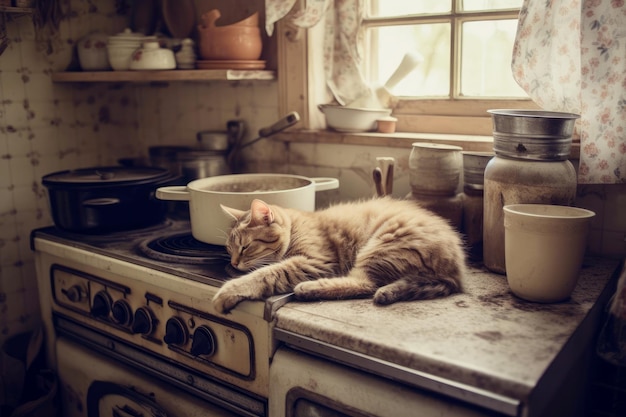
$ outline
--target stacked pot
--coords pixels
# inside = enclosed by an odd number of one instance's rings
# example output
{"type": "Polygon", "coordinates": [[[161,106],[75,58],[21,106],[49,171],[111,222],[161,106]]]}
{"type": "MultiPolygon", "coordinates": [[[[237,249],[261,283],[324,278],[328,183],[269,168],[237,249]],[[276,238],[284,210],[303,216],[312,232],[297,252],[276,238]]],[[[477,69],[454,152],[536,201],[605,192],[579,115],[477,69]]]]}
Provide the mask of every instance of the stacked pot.
{"type": "Polygon", "coordinates": [[[492,116],[495,155],[486,166],[484,176],[484,207],[483,264],[494,273],[506,274],[505,257],[504,206],[523,203],[561,205],[568,206],[573,205],[576,194],[577,178],[574,166],[568,159],[570,153],[572,132],[578,115],[569,113],[528,110],[489,110],[492,116]]]}
{"type": "Polygon", "coordinates": [[[130,69],[132,56],[135,51],[141,48],[144,43],[153,42],[157,42],[157,36],[147,36],[141,33],[133,32],[127,28],[123,32],[108,38],[107,47],[108,60],[113,70],[118,70],[122,71],[130,69]]]}

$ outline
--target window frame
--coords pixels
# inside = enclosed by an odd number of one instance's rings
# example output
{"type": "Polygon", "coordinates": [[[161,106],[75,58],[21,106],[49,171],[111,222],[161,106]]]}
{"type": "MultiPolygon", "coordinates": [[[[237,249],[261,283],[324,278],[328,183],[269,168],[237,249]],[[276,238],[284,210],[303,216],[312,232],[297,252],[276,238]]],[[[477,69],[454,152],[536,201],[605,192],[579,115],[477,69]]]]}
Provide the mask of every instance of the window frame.
{"type": "MultiPolygon", "coordinates": [[[[324,116],[317,108],[317,104],[330,102],[332,98],[326,88],[323,69],[321,65],[321,51],[320,47],[323,43],[323,22],[309,29],[302,29],[289,24],[289,19],[283,19],[276,24],[278,76],[279,108],[281,114],[295,110],[299,112],[301,117],[300,129],[309,130],[320,130],[325,128],[324,116]]],[[[462,135],[491,136],[492,124],[488,109],[503,108],[522,108],[535,109],[539,107],[529,99],[515,99],[505,98],[479,99],[454,96],[450,98],[416,99],[400,100],[393,111],[393,115],[398,118],[397,131],[413,134],[462,135]]],[[[457,12],[458,17],[452,29],[456,40],[453,45],[459,44],[460,32],[456,26],[467,20],[476,20],[485,15],[483,11],[457,12]]],[[[410,22],[417,16],[426,19],[442,19],[437,15],[418,15],[399,18],[410,22]]],[[[511,8],[489,14],[494,16],[510,18],[511,8]]],[[[368,19],[368,24],[380,24],[390,18],[368,19]]],[[[461,54],[457,47],[452,46],[450,54],[461,54]]],[[[292,13],[302,6],[303,1],[299,0],[292,13]]],[[[457,57],[453,57],[452,65],[460,65],[457,57]]],[[[451,90],[459,83],[450,83],[451,90]]],[[[452,0],[454,9],[457,0],[452,0]]]]}

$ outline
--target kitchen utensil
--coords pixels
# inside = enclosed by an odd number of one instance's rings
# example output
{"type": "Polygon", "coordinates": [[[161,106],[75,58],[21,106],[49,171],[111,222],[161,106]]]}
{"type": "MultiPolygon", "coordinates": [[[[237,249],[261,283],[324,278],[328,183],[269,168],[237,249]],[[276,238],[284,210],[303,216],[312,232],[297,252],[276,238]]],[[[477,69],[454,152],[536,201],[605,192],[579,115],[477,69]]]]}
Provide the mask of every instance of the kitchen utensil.
{"type": "Polygon", "coordinates": [[[374,109],[385,108],[393,107],[393,102],[397,100],[395,96],[390,91],[411,72],[424,60],[420,53],[408,53],[403,57],[402,61],[383,86],[378,86],[371,88],[363,95],[351,102],[347,104],[347,107],[360,108],[370,108],[374,109]]]}
{"type": "Polygon", "coordinates": [[[181,168],[181,173],[185,182],[187,183],[196,179],[222,175],[226,175],[232,173],[227,161],[227,151],[217,151],[192,149],[187,151],[177,152],[177,159],[181,168]]]}
{"type": "Polygon", "coordinates": [[[202,24],[198,26],[198,31],[199,55],[204,60],[258,60],[261,56],[263,46],[260,29],[258,25],[258,12],[239,22],[230,25],[220,26],[215,25],[216,20],[222,15],[218,10],[214,9],[202,15],[202,24]]]}
{"type": "Polygon", "coordinates": [[[537,204],[517,204],[504,206],[505,250],[507,281],[512,292],[519,297],[531,301],[547,303],[563,301],[571,295],[577,283],[586,247],[590,221],[596,215],[592,211],[580,208],[565,206],[537,204]]]}
{"type": "Polygon", "coordinates": [[[216,69],[249,70],[262,70],[266,68],[266,60],[199,60],[195,62],[198,69],[205,69],[209,70],[216,69]]]}
{"type": "Polygon", "coordinates": [[[384,188],[383,190],[382,173],[380,167],[376,167],[373,171],[373,180],[375,185],[377,196],[381,197],[385,195],[384,188]]]}
{"type": "Polygon", "coordinates": [[[319,110],[324,113],[328,127],[336,131],[349,133],[354,132],[364,132],[377,130],[377,120],[383,117],[388,117],[391,113],[391,109],[384,109],[358,108],[327,104],[318,105],[319,110]]]}
{"type": "Polygon", "coordinates": [[[505,238],[503,206],[507,205],[527,203],[540,204],[573,205],[576,196],[577,184],[577,176],[575,167],[568,159],[572,139],[565,136],[572,134],[575,120],[580,116],[568,113],[528,110],[505,109],[488,111],[492,115],[495,156],[488,162],[484,172],[484,198],[483,263],[490,271],[502,274],[506,273],[505,249],[504,244],[505,238]]]}
{"type": "Polygon", "coordinates": [[[179,152],[190,151],[194,148],[186,146],[170,145],[158,145],[149,147],[149,155],[150,163],[143,166],[148,165],[167,169],[174,175],[181,175],[181,166],[177,156],[179,152]]]}
{"type": "MultiPolygon", "coordinates": [[[[227,156],[228,163],[233,172],[237,172],[238,158],[239,153],[242,149],[252,145],[262,139],[277,133],[295,124],[300,120],[300,115],[294,111],[289,113],[270,126],[260,129],[256,138],[241,145],[241,141],[243,133],[243,128],[240,129],[241,133],[236,141],[233,145],[231,152],[227,156]]],[[[230,129],[235,129],[234,122],[230,129]]]]}
{"type": "Polygon", "coordinates": [[[377,122],[377,128],[378,132],[383,133],[394,133],[396,130],[396,124],[398,119],[392,116],[388,116],[379,119],[375,122],[377,122]]]}
{"type": "Polygon", "coordinates": [[[153,225],[165,219],[166,209],[164,202],[154,198],[154,192],[158,187],[174,184],[176,179],[166,168],[142,167],[130,168],[118,166],[111,167],[98,167],[52,173],[42,177],[42,183],[47,189],[53,221],[57,227],[73,232],[93,234],[134,229],[153,225]]]}
{"type": "Polygon", "coordinates": [[[109,37],[107,41],[107,54],[111,67],[115,70],[128,70],[130,67],[131,57],[135,51],[141,47],[144,42],[150,42],[157,41],[156,36],[146,36],[142,33],[134,32],[127,28],[123,32],[109,37]]]}
{"type": "Polygon", "coordinates": [[[100,32],[92,32],[79,40],[76,46],[80,65],[83,71],[102,71],[111,69],[109,62],[107,51],[107,41],[109,36],[107,34],[100,32]]]}
{"type": "Polygon", "coordinates": [[[224,245],[228,233],[232,225],[232,219],[222,212],[220,205],[226,206],[243,210],[248,210],[253,199],[261,199],[270,204],[307,211],[315,211],[315,195],[317,191],[329,190],[338,188],[340,182],[334,178],[309,178],[295,175],[279,174],[236,174],[198,179],[184,186],[173,186],[157,188],[156,197],[164,200],[189,201],[192,233],[195,238],[208,244],[224,245]]]}
{"type": "Polygon", "coordinates": [[[391,157],[377,157],[376,160],[382,174],[382,182],[384,191],[384,195],[392,195],[393,189],[393,182],[394,170],[395,158],[391,157]]]}
{"type": "Polygon", "coordinates": [[[191,38],[186,38],[181,41],[181,48],[175,54],[176,61],[178,69],[195,69],[197,60],[194,47],[194,42],[191,38]]]}
{"type": "Polygon", "coordinates": [[[576,120],[581,117],[578,114],[537,110],[515,109],[496,109],[487,111],[492,115],[494,146],[495,153],[501,156],[534,160],[565,160],[569,158],[573,132],[576,120]]]}
{"type": "Polygon", "coordinates": [[[415,194],[426,195],[449,196],[455,194],[459,186],[462,168],[462,147],[443,144],[415,142],[412,146],[411,152],[409,156],[409,180],[412,192],[415,194]]]}
{"type": "Polygon", "coordinates": [[[176,62],[174,54],[172,50],[165,48],[161,48],[159,42],[155,41],[149,41],[151,42],[146,42],[131,55],[131,59],[129,69],[134,70],[170,70],[176,68],[176,62]]]}

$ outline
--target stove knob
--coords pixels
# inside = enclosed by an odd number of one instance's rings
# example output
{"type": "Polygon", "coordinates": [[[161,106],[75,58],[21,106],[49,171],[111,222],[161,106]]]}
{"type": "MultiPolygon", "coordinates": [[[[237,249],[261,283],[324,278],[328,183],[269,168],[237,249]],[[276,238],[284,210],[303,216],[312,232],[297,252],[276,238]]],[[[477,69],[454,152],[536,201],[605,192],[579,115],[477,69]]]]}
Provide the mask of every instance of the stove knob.
{"type": "Polygon", "coordinates": [[[166,323],[165,335],[163,339],[166,344],[183,345],[187,342],[187,329],[181,319],[177,317],[173,317],[168,319],[166,323]]]}
{"type": "Polygon", "coordinates": [[[105,291],[98,291],[94,296],[94,297],[91,309],[91,314],[95,316],[101,318],[107,318],[111,310],[112,301],[110,295],[105,291]]]}
{"type": "Polygon", "coordinates": [[[85,292],[81,286],[79,285],[74,285],[67,289],[62,289],[61,291],[67,298],[70,302],[80,302],[82,299],[85,292]]]}
{"type": "Polygon", "coordinates": [[[113,303],[112,310],[112,315],[114,320],[119,324],[123,326],[128,326],[131,322],[133,317],[132,310],[130,306],[126,300],[118,300],[113,303]]]}
{"type": "Polygon", "coordinates": [[[190,353],[194,356],[203,355],[207,355],[209,356],[215,353],[216,348],[216,344],[215,337],[212,330],[206,326],[199,326],[195,331],[193,335],[193,340],[190,353]]]}
{"type": "Polygon", "coordinates": [[[154,317],[152,313],[148,307],[140,307],[135,311],[133,323],[132,328],[132,332],[136,334],[139,333],[145,335],[149,335],[153,332],[154,328],[155,321],[154,317]]]}

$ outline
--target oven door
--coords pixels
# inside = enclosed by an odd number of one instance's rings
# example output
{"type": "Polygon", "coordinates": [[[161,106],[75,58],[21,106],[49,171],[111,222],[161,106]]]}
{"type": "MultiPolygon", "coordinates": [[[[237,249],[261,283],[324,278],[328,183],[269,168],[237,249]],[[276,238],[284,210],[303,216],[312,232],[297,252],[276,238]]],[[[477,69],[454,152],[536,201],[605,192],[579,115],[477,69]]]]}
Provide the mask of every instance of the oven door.
{"type": "Polygon", "coordinates": [[[408,386],[394,381],[284,347],[277,350],[270,368],[270,384],[269,415],[273,417],[301,417],[305,416],[330,417],[435,417],[479,417],[492,416],[497,415],[487,411],[478,409],[465,403],[417,388],[408,386]]]}
{"type": "Polygon", "coordinates": [[[60,381],[63,416],[68,417],[194,417],[231,417],[235,415],[212,404],[143,374],[139,371],[120,364],[100,354],[63,338],[57,338],[56,344],[58,363],[58,373],[60,381]]]}

